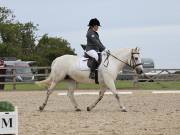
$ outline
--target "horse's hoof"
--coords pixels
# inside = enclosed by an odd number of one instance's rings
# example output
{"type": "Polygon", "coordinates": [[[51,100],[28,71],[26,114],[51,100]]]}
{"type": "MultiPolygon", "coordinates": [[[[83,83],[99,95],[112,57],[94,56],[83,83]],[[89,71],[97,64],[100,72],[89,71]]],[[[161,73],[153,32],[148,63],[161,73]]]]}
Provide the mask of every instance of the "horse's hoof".
{"type": "Polygon", "coordinates": [[[44,111],[43,110],[43,107],[41,105],[39,108],[40,112],[44,111]]]}
{"type": "Polygon", "coordinates": [[[78,108],[77,107],[75,111],[79,112],[80,111],[82,110],[78,108]]]}
{"type": "Polygon", "coordinates": [[[91,111],[89,106],[88,108],[87,106],[87,111],[91,111]]]}
{"type": "Polygon", "coordinates": [[[122,109],[122,112],[127,112],[127,110],[126,109],[122,109]]]}

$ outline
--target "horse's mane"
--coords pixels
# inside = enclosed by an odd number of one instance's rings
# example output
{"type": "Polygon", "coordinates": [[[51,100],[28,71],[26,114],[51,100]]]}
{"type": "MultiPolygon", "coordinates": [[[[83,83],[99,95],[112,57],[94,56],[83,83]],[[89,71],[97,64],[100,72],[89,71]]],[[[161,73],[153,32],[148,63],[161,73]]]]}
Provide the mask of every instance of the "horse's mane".
{"type": "Polygon", "coordinates": [[[128,51],[131,51],[132,48],[119,48],[121,49],[116,49],[111,51],[111,53],[115,55],[122,54],[123,54],[128,51]]]}

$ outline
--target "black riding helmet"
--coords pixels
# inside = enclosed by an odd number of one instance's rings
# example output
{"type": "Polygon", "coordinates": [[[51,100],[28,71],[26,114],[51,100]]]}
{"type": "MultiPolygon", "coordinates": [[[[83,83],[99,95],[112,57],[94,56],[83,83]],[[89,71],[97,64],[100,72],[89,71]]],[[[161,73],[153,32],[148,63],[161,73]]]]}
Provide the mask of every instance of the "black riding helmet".
{"type": "Polygon", "coordinates": [[[88,26],[92,26],[92,27],[96,25],[99,26],[101,26],[99,20],[96,18],[94,18],[90,20],[88,26]]]}

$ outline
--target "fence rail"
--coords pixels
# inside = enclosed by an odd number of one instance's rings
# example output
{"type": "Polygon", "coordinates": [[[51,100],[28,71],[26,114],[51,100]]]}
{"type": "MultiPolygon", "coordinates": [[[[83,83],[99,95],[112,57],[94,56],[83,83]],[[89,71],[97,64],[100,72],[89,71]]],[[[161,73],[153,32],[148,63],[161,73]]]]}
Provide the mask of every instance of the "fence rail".
{"type": "Polygon", "coordinates": [[[0,72],[0,85],[11,84],[13,85],[13,90],[17,89],[16,88],[16,85],[19,84],[35,83],[33,82],[39,79],[37,78],[45,78],[49,75],[50,69],[50,67],[0,67],[0,71],[5,70],[6,70],[2,75],[2,72],[0,72]],[[18,80],[18,78],[26,78],[26,80],[18,80]],[[29,72],[24,71],[24,69],[30,69],[29,72]],[[3,78],[5,79],[2,79],[3,78]]]}
{"type": "MultiPolygon", "coordinates": [[[[1,81],[1,79],[0,80],[0,85],[10,84],[14,85],[13,86],[14,91],[16,89],[16,85],[19,84],[34,83],[34,81],[39,80],[45,79],[49,74],[50,72],[50,67],[4,67],[0,67],[0,70],[4,70],[3,69],[10,71],[8,74],[6,71],[6,74],[0,74],[0,78],[5,78],[5,81],[1,81]],[[16,72],[18,69],[24,69],[26,68],[30,68],[32,72],[29,74],[25,73],[19,74],[16,72]],[[25,77],[29,77],[33,76],[33,79],[31,80],[22,81],[18,81],[17,78],[18,76],[25,77]],[[6,78],[11,78],[11,81],[7,81],[9,80],[6,78]]],[[[179,81],[180,79],[180,69],[149,69],[150,72],[146,72],[147,76],[139,75],[138,75],[131,71],[126,70],[124,74],[124,72],[119,73],[118,77],[116,78],[119,80],[133,80],[135,84],[136,83],[140,81],[146,81],[144,82],[155,81],[179,81]]]]}

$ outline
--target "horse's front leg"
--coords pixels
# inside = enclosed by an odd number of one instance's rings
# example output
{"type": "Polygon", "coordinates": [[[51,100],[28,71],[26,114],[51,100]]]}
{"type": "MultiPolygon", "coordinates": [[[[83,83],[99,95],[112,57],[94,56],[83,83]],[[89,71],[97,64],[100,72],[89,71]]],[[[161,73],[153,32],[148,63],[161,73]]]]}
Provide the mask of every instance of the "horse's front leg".
{"type": "Polygon", "coordinates": [[[54,82],[51,82],[50,86],[47,91],[45,101],[44,102],[39,108],[40,112],[41,110],[42,112],[47,104],[49,97],[53,90],[53,89],[56,85],[57,84],[53,81],[54,82]]]}
{"type": "Polygon", "coordinates": [[[116,99],[120,108],[122,109],[122,112],[127,112],[127,111],[124,105],[120,99],[120,98],[116,89],[115,85],[114,80],[110,78],[107,76],[107,78],[106,76],[104,80],[105,82],[105,83],[110,90],[112,92],[116,99]]]}
{"type": "Polygon", "coordinates": [[[122,112],[127,112],[126,108],[125,107],[122,102],[122,99],[120,102],[120,98],[118,94],[116,89],[110,89],[115,97],[119,105],[122,110],[122,112]]]}
{"type": "Polygon", "coordinates": [[[68,89],[69,87],[68,93],[69,94],[67,94],[71,102],[75,109],[75,111],[81,111],[81,109],[79,109],[79,107],[74,97],[74,90],[76,87],[76,82],[74,81],[69,81],[68,84],[68,89]]]}
{"type": "Polygon", "coordinates": [[[91,111],[103,97],[105,92],[107,88],[108,87],[102,86],[100,90],[98,99],[91,105],[88,107],[87,106],[87,111],[91,111]]]}

